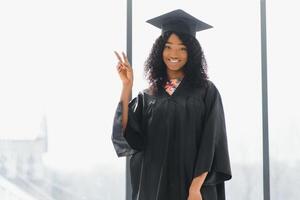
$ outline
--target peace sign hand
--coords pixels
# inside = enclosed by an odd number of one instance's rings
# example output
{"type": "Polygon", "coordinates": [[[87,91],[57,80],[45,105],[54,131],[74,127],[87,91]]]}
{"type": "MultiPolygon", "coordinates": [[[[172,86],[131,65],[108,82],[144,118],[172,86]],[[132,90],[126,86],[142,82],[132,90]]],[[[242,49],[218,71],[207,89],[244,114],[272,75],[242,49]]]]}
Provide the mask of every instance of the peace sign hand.
{"type": "Polygon", "coordinates": [[[116,55],[119,62],[118,62],[117,66],[117,70],[119,74],[121,80],[123,84],[123,86],[128,86],[132,87],[133,83],[133,71],[131,66],[129,62],[127,57],[123,51],[122,53],[122,57],[115,51],[114,50],[115,55],[116,55]],[[123,60],[122,58],[123,56],[123,60]]]}

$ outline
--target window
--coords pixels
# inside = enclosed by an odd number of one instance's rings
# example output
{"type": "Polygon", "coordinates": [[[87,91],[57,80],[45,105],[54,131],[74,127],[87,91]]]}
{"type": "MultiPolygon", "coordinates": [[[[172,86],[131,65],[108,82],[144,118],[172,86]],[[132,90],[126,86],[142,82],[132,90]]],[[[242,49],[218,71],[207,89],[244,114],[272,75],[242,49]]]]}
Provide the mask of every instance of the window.
{"type": "Polygon", "coordinates": [[[285,199],[290,200],[295,199],[299,199],[300,193],[297,187],[300,183],[300,179],[298,173],[300,166],[300,149],[299,145],[300,137],[300,127],[299,123],[300,115],[300,110],[299,101],[300,103],[299,86],[300,82],[299,77],[299,62],[298,55],[300,44],[299,36],[300,32],[297,21],[300,15],[298,11],[300,6],[295,2],[289,1],[287,2],[270,2],[267,7],[268,61],[268,68],[269,80],[268,84],[269,90],[269,115],[270,155],[270,184],[271,198],[274,200],[285,199]]]}
{"type": "Polygon", "coordinates": [[[59,1],[32,1],[0,2],[0,94],[0,193],[1,199],[74,199],[86,200],[101,199],[121,199],[125,194],[125,160],[117,158],[110,140],[114,110],[117,105],[121,86],[115,66],[117,62],[112,50],[124,50],[126,46],[126,2],[72,1],[65,0],[59,1]]]}

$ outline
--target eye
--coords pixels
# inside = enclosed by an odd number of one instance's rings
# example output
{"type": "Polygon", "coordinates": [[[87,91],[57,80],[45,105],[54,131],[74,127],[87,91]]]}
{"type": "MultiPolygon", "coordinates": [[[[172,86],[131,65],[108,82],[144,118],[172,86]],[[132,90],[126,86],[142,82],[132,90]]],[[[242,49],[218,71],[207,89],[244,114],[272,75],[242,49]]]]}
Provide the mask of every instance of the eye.
{"type": "Polygon", "coordinates": [[[187,51],[187,48],[185,47],[183,47],[179,50],[183,51],[187,51]]]}
{"type": "Polygon", "coordinates": [[[166,46],[163,48],[167,49],[171,49],[172,48],[168,45],[164,45],[166,46]]]}

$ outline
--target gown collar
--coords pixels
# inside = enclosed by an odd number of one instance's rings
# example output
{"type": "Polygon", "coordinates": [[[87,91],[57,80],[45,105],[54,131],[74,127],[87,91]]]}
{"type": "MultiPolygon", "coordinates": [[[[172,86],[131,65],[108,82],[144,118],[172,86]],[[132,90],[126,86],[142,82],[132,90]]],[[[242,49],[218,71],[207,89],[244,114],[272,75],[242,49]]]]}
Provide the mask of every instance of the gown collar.
{"type": "Polygon", "coordinates": [[[170,95],[172,95],[177,88],[181,82],[182,78],[175,78],[173,79],[169,79],[164,86],[165,91],[170,95]]]}
{"type": "Polygon", "coordinates": [[[185,77],[183,77],[180,83],[175,90],[171,96],[165,89],[164,86],[160,86],[158,92],[159,96],[161,96],[171,98],[176,97],[182,95],[184,95],[188,93],[189,85],[185,77]]]}

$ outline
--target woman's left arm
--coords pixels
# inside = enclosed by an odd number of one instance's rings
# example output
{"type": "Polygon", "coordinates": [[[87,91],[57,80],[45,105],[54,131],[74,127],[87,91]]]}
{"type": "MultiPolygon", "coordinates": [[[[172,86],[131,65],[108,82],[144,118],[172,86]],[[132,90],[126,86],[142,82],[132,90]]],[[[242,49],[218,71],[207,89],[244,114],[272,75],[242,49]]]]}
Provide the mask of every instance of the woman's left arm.
{"type": "Polygon", "coordinates": [[[188,200],[202,200],[202,196],[200,190],[208,173],[209,172],[205,172],[203,173],[199,176],[194,178],[191,184],[189,189],[189,193],[188,200]]]}
{"type": "Polygon", "coordinates": [[[208,173],[209,172],[205,172],[203,173],[199,176],[194,178],[190,186],[189,191],[190,192],[196,191],[200,191],[201,188],[208,173]]]}

